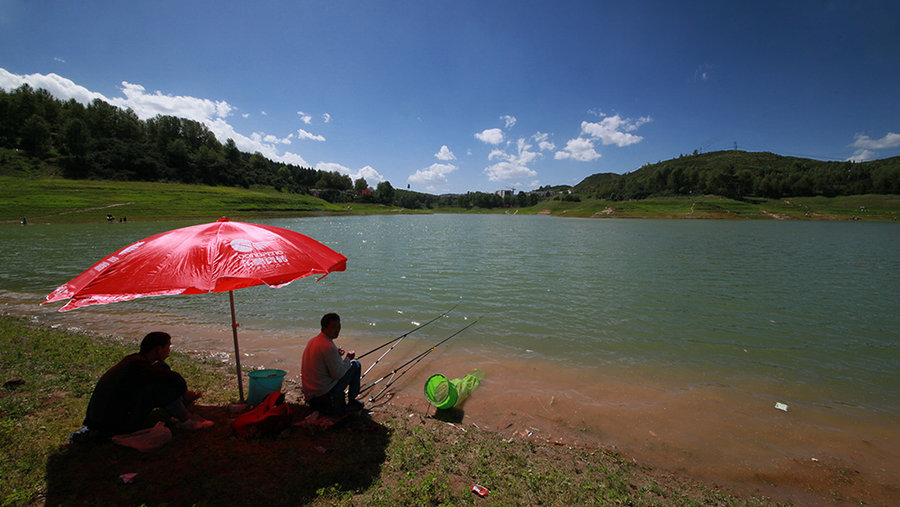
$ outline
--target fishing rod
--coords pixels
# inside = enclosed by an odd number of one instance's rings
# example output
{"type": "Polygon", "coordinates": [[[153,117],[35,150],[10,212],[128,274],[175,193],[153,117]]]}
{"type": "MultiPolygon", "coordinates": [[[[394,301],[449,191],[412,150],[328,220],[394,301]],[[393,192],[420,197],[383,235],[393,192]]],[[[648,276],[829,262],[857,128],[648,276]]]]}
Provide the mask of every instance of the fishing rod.
{"type": "Polygon", "coordinates": [[[397,345],[407,336],[420,329],[449,314],[452,311],[462,303],[460,301],[453,307],[434,318],[416,327],[404,334],[387,342],[384,344],[356,358],[358,360],[388,345],[393,344],[390,348],[381,355],[375,362],[370,365],[362,375],[361,378],[364,378],[366,374],[397,345]]]}
{"type": "Polygon", "coordinates": [[[377,380],[367,385],[360,390],[360,394],[367,392],[379,383],[389,377],[391,378],[381,391],[377,395],[370,397],[370,402],[374,401],[382,395],[388,388],[425,357],[439,346],[467,329],[477,323],[481,319],[479,318],[455,332],[423,352],[412,358],[402,365],[396,368],[389,373],[377,380]],[[398,376],[394,377],[399,370],[403,370],[398,376]]]}

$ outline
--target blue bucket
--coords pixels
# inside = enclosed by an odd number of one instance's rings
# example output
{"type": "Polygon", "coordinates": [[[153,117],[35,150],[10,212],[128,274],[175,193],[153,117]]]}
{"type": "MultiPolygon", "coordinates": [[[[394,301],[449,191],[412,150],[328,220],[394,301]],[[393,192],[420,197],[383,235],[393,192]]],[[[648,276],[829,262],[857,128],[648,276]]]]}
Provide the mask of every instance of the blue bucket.
{"type": "Polygon", "coordinates": [[[256,406],[266,398],[270,393],[281,390],[286,371],[278,369],[265,369],[261,370],[256,370],[249,373],[249,391],[247,403],[252,406],[256,406]]]}

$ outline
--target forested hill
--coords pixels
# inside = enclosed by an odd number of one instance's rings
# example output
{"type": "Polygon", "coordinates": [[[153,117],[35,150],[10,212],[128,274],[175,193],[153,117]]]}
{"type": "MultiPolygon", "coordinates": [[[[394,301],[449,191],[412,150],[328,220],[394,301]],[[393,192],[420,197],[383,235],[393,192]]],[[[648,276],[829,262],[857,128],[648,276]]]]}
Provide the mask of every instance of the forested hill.
{"type": "Polygon", "coordinates": [[[340,194],[367,189],[365,180],[353,182],[347,175],[272,161],[261,154],[241,152],[231,138],[222,144],[204,124],[183,118],[161,115],[142,121],[131,109],[123,110],[97,98],[86,106],[74,100],[60,101],[45,90],[24,85],[12,91],[0,90],[0,174],[60,176],[72,179],[91,179],[129,181],[160,181],[229,186],[263,185],[286,191],[307,193],[314,187],[321,197],[338,200],[340,194]]]}
{"type": "Polygon", "coordinates": [[[221,143],[204,124],[183,118],[161,115],[142,121],[131,109],[123,110],[97,98],[86,106],[74,100],[60,101],[45,90],[24,85],[12,91],[0,90],[0,175],[24,177],[60,176],[64,178],[127,181],[168,182],[222,186],[267,186],[283,192],[310,194],[330,202],[354,202],[373,203],[413,209],[449,206],[490,208],[515,204],[522,207],[537,204],[539,195],[520,193],[515,200],[492,193],[472,192],[457,196],[437,196],[393,187],[389,181],[378,182],[373,191],[363,177],[353,181],[348,175],[273,161],[261,154],[241,152],[231,138],[221,143]]]}
{"type": "Polygon", "coordinates": [[[579,193],[613,200],[638,199],[653,196],[698,194],[712,194],[738,199],[752,196],[757,197],[778,198],[792,196],[829,196],[867,194],[900,194],[900,157],[863,162],[827,162],[810,159],[782,156],[766,152],[751,152],[728,150],[688,156],[646,165],[633,172],[624,174],[602,173],[587,177],[573,188],[579,193]]]}

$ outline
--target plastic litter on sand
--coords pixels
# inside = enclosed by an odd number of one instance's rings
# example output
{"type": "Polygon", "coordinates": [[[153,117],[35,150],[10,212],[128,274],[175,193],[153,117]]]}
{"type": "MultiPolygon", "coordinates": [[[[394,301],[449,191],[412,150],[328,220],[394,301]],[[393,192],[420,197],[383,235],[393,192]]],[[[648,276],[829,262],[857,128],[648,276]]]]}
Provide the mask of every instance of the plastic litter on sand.
{"type": "Polygon", "coordinates": [[[779,410],[787,412],[788,410],[788,405],[784,403],[780,402],[776,402],[775,404],[775,408],[779,410]]]}
{"type": "Polygon", "coordinates": [[[471,491],[478,495],[482,497],[487,497],[489,494],[489,490],[486,488],[477,484],[473,485],[473,486],[471,491]]]}

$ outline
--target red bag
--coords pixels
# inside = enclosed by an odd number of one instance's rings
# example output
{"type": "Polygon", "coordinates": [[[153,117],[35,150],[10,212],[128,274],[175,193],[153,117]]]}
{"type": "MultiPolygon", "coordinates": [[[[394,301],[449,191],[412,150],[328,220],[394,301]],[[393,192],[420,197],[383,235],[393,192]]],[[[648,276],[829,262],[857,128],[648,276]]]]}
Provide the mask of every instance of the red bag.
{"type": "Polygon", "coordinates": [[[237,418],[232,424],[233,431],[239,437],[243,437],[249,434],[272,434],[277,433],[290,425],[292,421],[289,405],[284,403],[285,395],[278,391],[270,393],[258,406],[237,418]]]}

